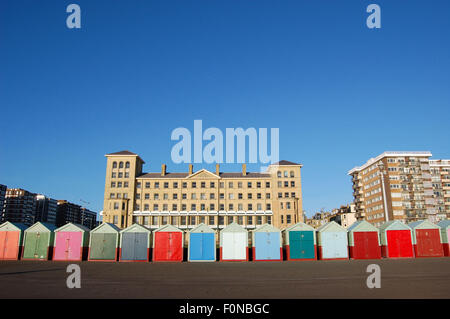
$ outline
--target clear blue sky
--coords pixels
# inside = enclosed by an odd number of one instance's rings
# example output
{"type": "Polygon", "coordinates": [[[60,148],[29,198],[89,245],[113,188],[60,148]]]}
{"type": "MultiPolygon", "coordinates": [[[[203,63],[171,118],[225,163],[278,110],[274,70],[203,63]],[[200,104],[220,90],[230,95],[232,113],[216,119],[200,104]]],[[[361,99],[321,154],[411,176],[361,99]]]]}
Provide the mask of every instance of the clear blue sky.
{"type": "MultiPolygon", "coordinates": [[[[352,201],[352,187],[347,171],[386,150],[431,150],[434,158],[450,158],[450,4],[449,0],[435,1],[268,1],[262,0],[98,1],[39,1],[1,0],[0,5],[0,183],[79,203],[81,198],[91,203],[88,207],[97,211],[102,210],[106,153],[127,149],[139,153],[146,162],[145,171],[159,171],[162,163],[167,163],[170,171],[186,170],[186,166],[171,163],[170,152],[174,142],[170,140],[171,130],[180,126],[192,129],[194,119],[202,119],[204,127],[280,128],[280,158],[302,163],[304,208],[308,215],[322,208],[331,209],[352,201]],[[80,4],[82,12],[82,30],[71,30],[66,27],[66,6],[71,3],[80,4]],[[366,27],[366,8],[371,2],[381,5],[382,29],[371,30],[366,27]]],[[[224,171],[240,170],[239,164],[221,166],[224,171]]],[[[259,166],[249,165],[249,171],[259,166]]]]}

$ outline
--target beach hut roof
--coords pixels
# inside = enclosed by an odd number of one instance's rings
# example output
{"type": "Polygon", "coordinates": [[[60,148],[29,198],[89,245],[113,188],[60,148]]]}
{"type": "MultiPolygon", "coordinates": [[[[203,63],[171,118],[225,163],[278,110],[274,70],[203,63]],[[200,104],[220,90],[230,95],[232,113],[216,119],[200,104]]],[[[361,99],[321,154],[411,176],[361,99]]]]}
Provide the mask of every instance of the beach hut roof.
{"type": "Polygon", "coordinates": [[[136,224],[133,224],[124,229],[120,230],[120,233],[129,232],[144,232],[151,233],[151,231],[147,228],[139,224],[135,223],[136,224]]]}
{"type": "Polygon", "coordinates": [[[359,231],[363,232],[372,231],[379,231],[377,227],[376,227],[370,223],[364,220],[362,221],[358,221],[353,223],[348,229],[349,232],[354,231],[359,231]]]}
{"type": "Polygon", "coordinates": [[[347,232],[347,230],[340,225],[333,221],[331,221],[326,224],[323,225],[317,229],[317,232],[329,231],[333,231],[337,232],[341,231],[342,232],[347,232]]]}
{"type": "Polygon", "coordinates": [[[52,232],[56,230],[57,229],[56,225],[48,223],[37,222],[25,230],[27,231],[25,232],[52,232]]]}
{"type": "Polygon", "coordinates": [[[225,227],[225,228],[220,231],[222,232],[247,232],[247,230],[240,225],[234,222],[225,227]]]}
{"type": "Polygon", "coordinates": [[[215,233],[215,231],[205,224],[204,223],[200,223],[199,225],[194,228],[190,230],[190,233],[215,233]]]}
{"type": "Polygon", "coordinates": [[[437,225],[444,229],[446,229],[450,227],[450,220],[446,219],[448,220],[443,220],[437,223],[437,225]]]}
{"type": "Polygon", "coordinates": [[[272,225],[266,223],[260,226],[254,230],[252,231],[255,232],[280,232],[280,230],[272,225]]]}
{"type": "Polygon", "coordinates": [[[412,229],[441,229],[441,227],[427,220],[419,220],[421,221],[416,221],[408,224],[408,226],[412,229]]]}
{"type": "Polygon", "coordinates": [[[183,232],[183,231],[176,227],[172,225],[168,224],[164,226],[163,226],[153,232],[183,232]]]}
{"type": "Polygon", "coordinates": [[[23,231],[27,229],[28,227],[28,226],[22,223],[12,223],[8,221],[6,221],[6,222],[0,225],[0,231],[23,231]]]}
{"type": "Polygon", "coordinates": [[[297,223],[284,229],[284,232],[293,231],[315,231],[315,229],[313,227],[302,222],[298,222],[300,223],[297,223]]]}
{"type": "Polygon", "coordinates": [[[397,220],[393,220],[395,221],[389,221],[380,226],[379,230],[381,231],[379,232],[390,230],[411,230],[411,228],[407,225],[397,220]]]}
{"type": "Polygon", "coordinates": [[[91,230],[92,233],[107,233],[116,232],[116,233],[120,232],[120,228],[119,228],[115,225],[111,223],[107,223],[105,222],[103,223],[91,230]]]}
{"type": "Polygon", "coordinates": [[[68,223],[54,230],[55,232],[64,231],[75,231],[90,232],[90,229],[82,225],[73,223],[68,223]]]}

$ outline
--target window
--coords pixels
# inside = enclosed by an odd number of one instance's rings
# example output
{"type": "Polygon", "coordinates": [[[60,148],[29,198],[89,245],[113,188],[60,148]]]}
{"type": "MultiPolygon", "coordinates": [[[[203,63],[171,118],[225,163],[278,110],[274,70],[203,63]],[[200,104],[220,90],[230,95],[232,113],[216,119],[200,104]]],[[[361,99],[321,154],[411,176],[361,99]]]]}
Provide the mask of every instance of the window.
{"type": "Polygon", "coordinates": [[[290,185],[291,183],[291,187],[295,187],[295,181],[291,181],[290,185]]]}
{"type": "Polygon", "coordinates": [[[242,211],[243,209],[243,204],[238,204],[238,211],[242,211]]]}
{"type": "MultiPolygon", "coordinates": [[[[139,210],[138,211],[140,210],[140,205],[139,204],[135,204],[135,210],[139,210]]],[[[124,209],[124,204],[123,202],[122,209],[124,209]]]]}
{"type": "Polygon", "coordinates": [[[166,193],[163,194],[163,199],[166,200],[168,200],[168,194],[166,193]]]}
{"type": "Polygon", "coordinates": [[[224,216],[218,216],[218,224],[220,225],[224,225],[224,216]]]}
{"type": "Polygon", "coordinates": [[[200,204],[200,209],[201,211],[205,211],[206,209],[206,207],[204,203],[200,204]]]}
{"type": "Polygon", "coordinates": [[[118,210],[119,208],[119,203],[115,202],[114,205],[114,210],[118,210]]]}
{"type": "Polygon", "coordinates": [[[120,188],[122,187],[122,182],[117,182],[117,187],[120,188]]]}
{"type": "Polygon", "coordinates": [[[173,184],[173,188],[176,188],[174,189],[178,188],[178,182],[174,182],[173,184]]]}
{"type": "Polygon", "coordinates": [[[270,188],[270,182],[266,182],[266,188],[270,188]]]}
{"type": "Polygon", "coordinates": [[[242,188],[243,187],[242,182],[238,182],[238,188],[242,188]]]}
{"type": "Polygon", "coordinates": [[[281,171],[278,171],[277,173],[277,177],[280,178],[281,178],[281,171]]]}
{"type": "Polygon", "coordinates": [[[115,188],[116,184],[115,182],[111,182],[111,188],[115,188]]]}
{"type": "Polygon", "coordinates": [[[224,199],[224,193],[220,193],[219,196],[220,199],[224,199]]]}
{"type": "Polygon", "coordinates": [[[238,216],[237,221],[237,222],[239,225],[243,225],[243,216],[238,216]]]}
{"type": "Polygon", "coordinates": [[[210,182],[210,188],[215,188],[215,182],[210,182]]]}
{"type": "Polygon", "coordinates": [[[238,193],[238,199],[243,199],[243,194],[242,193],[238,193]]]}
{"type": "Polygon", "coordinates": [[[232,211],[233,211],[233,204],[229,204],[229,210],[232,211]]]}
{"type": "Polygon", "coordinates": [[[192,188],[196,188],[196,182],[192,182],[191,186],[192,184],[192,188]]]}
{"type": "Polygon", "coordinates": [[[210,193],[210,199],[214,199],[215,198],[215,194],[214,193],[210,193]]]}
{"type": "Polygon", "coordinates": [[[195,201],[196,197],[196,193],[192,193],[191,195],[191,199],[194,199],[195,201]]]}
{"type": "Polygon", "coordinates": [[[203,223],[204,225],[205,221],[205,216],[199,216],[199,223],[203,223]]]}
{"type": "Polygon", "coordinates": [[[290,171],[290,177],[293,178],[294,176],[294,172],[292,171],[290,171]]]}
{"type": "Polygon", "coordinates": [[[118,217],[119,216],[115,215],[113,217],[113,222],[114,224],[118,224],[118,217]]]}
{"type": "Polygon", "coordinates": [[[182,225],[186,225],[186,216],[181,216],[181,219],[180,224],[182,225]]]}
{"type": "Polygon", "coordinates": [[[266,193],[266,199],[270,199],[271,198],[270,193],[266,193]]]}
{"type": "Polygon", "coordinates": [[[168,209],[168,204],[163,204],[163,211],[167,211],[168,209]]]}
{"type": "Polygon", "coordinates": [[[158,211],[158,204],[154,204],[153,206],[153,210],[156,211],[158,211]]]}
{"type": "Polygon", "coordinates": [[[233,182],[229,182],[228,186],[229,188],[233,188],[233,182]]]}
{"type": "Polygon", "coordinates": [[[189,225],[196,225],[196,221],[195,216],[190,216],[189,219],[189,225]]]}
{"type": "Polygon", "coordinates": [[[125,165],[125,168],[130,168],[130,162],[127,161],[125,165]]]}
{"type": "Polygon", "coordinates": [[[150,182],[146,182],[145,184],[145,188],[150,188],[150,182]]]}
{"type": "Polygon", "coordinates": [[[259,203],[257,205],[257,210],[260,211],[262,210],[262,205],[263,204],[259,203]]]}
{"type": "Polygon", "coordinates": [[[247,216],[247,225],[252,225],[253,223],[253,217],[251,216],[247,216]]]}
{"type": "Polygon", "coordinates": [[[157,188],[159,188],[159,182],[155,182],[155,183],[154,187],[157,188]]]}
{"type": "Polygon", "coordinates": [[[253,208],[252,209],[252,204],[248,204],[248,209],[250,212],[253,208]]]}
{"type": "Polygon", "coordinates": [[[225,210],[224,205],[225,204],[220,204],[219,206],[219,210],[224,211],[225,210]]]}
{"type": "Polygon", "coordinates": [[[282,193],[280,191],[278,194],[278,198],[282,198],[282,193]]]}
{"type": "Polygon", "coordinates": [[[202,200],[206,200],[206,194],[205,193],[201,193],[200,195],[200,199],[202,200]]]}
{"type": "Polygon", "coordinates": [[[295,192],[291,192],[291,198],[295,198],[295,192]]]}
{"type": "Polygon", "coordinates": [[[128,182],[124,182],[124,187],[127,188],[129,187],[129,183],[128,182]]]}
{"type": "Polygon", "coordinates": [[[149,216],[144,216],[143,223],[144,221],[144,225],[149,225],[149,216]]]}
{"type": "Polygon", "coordinates": [[[256,223],[257,225],[261,225],[262,223],[262,216],[257,216],[256,219],[256,223]]]}
{"type": "Polygon", "coordinates": [[[191,204],[191,211],[195,211],[196,209],[196,204],[191,204]]]}
{"type": "Polygon", "coordinates": [[[233,218],[234,220],[233,216],[228,216],[227,219],[227,224],[229,224],[233,223],[233,218]]]}
{"type": "Polygon", "coordinates": [[[158,217],[156,216],[152,216],[152,225],[158,225],[158,217]]]}
{"type": "Polygon", "coordinates": [[[257,182],[256,184],[257,186],[255,187],[260,188],[261,188],[261,182],[257,182]]]}
{"type": "Polygon", "coordinates": [[[214,204],[210,204],[210,211],[214,211],[215,209],[215,205],[214,204]]]}
{"type": "Polygon", "coordinates": [[[183,182],[182,184],[182,188],[187,188],[187,182],[183,182]]]}
{"type": "Polygon", "coordinates": [[[270,224],[272,223],[272,216],[267,216],[267,223],[270,224]]]}
{"type": "Polygon", "coordinates": [[[289,198],[289,193],[287,192],[285,192],[285,196],[283,197],[288,198],[289,198]]]}
{"type": "Polygon", "coordinates": [[[291,203],[290,202],[286,202],[286,209],[290,209],[291,207],[291,203]]]}
{"type": "Polygon", "coordinates": [[[284,171],[284,177],[288,177],[288,172],[286,171],[284,171]]]}
{"type": "Polygon", "coordinates": [[[283,182],[279,181],[278,180],[277,185],[280,189],[282,187],[282,183],[283,182]]]}
{"type": "Polygon", "coordinates": [[[136,199],[140,199],[140,194],[138,192],[136,195],[136,199]]]}
{"type": "Polygon", "coordinates": [[[224,182],[220,182],[219,185],[220,188],[224,188],[224,182]]]}
{"type": "Polygon", "coordinates": [[[124,165],[123,162],[119,162],[119,168],[123,168],[124,165]]]}
{"type": "Polygon", "coordinates": [[[136,188],[141,188],[141,182],[137,182],[136,184],[136,188]]]}
{"type": "Polygon", "coordinates": [[[154,200],[159,200],[159,195],[160,194],[156,193],[154,195],[154,200]]]}
{"type": "Polygon", "coordinates": [[[257,193],[257,199],[261,199],[262,198],[262,194],[261,193],[257,193]]]}
{"type": "Polygon", "coordinates": [[[115,193],[110,193],[110,197],[111,199],[115,198],[115,193]]]}
{"type": "Polygon", "coordinates": [[[117,162],[114,161],[112,167],[113,168],[117,168],[117,162]]]}
{"type": "Polygon", "coordinates": [[[234,199],[234,194],[232,193],[229,194],[229,198],[230,200],[234,199]]]}
{"type": "Polygon", "coordinates": [[[175,200],[179,198],[178,197],[177,195],[179,194],[174,193],[173,196],[174,201],[175,200]]]}
{"type": "Polygon", "coordinates": [[[271,210],[271,205],[269,202],[267,205],[266,203],[266,208],[267,210],[271,210]]]}
{"type": "Polygon", "coordinates": [[[164,182],[164,187],[165,189],[169,188],[169,183],[168,182],[164,182]]]}
{"type": "Polygon", "coordinates": [[[206,183],[205,182],[201,182],[201,188],[206,188],[206,183]]]}
{"type": "Polygon", "coordinates": [[[213,216],[209,216],[209,223],[208,221],[209,225],[214,225],[215,223],[215,217],[213,216]]]}
{"type": "Polygon", "coordinates": [[[182,204],[181,206],[181,210],[184,211],[186,211],[187,208],[186,204],[182,204]]]}
{"type": "Polygon", "coordinates": [[[248,199],[252,199],[252,193],[248,193],[248,199]]]}
{"type": "Polygon", "coordinates": [[[162,216],[162,225],[166,225],[168,222],[168,216],[162,216]]]}
{"type": "Polygon", "coordinates": [[[288,214],[286,217],[286,223],[291,223],[291,215],[288,214]]]}
{"type": "Polygon", "coordinates": [[[281,224],[285,223],[284,222],[284,217],[285,216],[281,215],[281,224]]]}
{"type": "Polygon", "coordinates": [[[129,172],[125,172],[125,178],[129,178],[129,172]]]}
{"type": "Polygon", "coordinates": [[[121,193],[117,193],[117,198],[120,199],[121,197],[121,193]]]}
{"type": "Polygon", "coordinates": [[[116,178],[116,174],[117,173],[113,172],[111,178],[116,178]]]}
{"type": "Polygon", "coordinates": [[[144,204],[144,211],[149,211],[149,204],[144,204]]]}
{"type": "Polygon", "coordinates": [[[287,181],[284,182],[284,187],[288,187],[289,186],[289,182],[287,181]]]}
{"type": "Polygon", "coordinates": [[[248,188],[252,188],[252,182],[248,182],[247,185],[248,188]]]}

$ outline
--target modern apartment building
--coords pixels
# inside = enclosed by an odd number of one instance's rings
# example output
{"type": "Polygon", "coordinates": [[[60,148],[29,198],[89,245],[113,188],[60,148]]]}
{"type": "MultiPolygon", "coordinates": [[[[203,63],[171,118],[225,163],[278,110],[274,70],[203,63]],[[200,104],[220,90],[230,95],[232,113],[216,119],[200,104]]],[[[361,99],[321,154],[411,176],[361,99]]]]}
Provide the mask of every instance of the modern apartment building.
{"type": "Polygon", "coordinates": [[[439,215],[435,203],[432,181],[430,162],[431,152],[425,151],[421,152],[385,152],[376,157],[372,158],[363,165],[352,169],[347,173],[352,176],[354,201],[356,205],[357,218],[366,220],[377,227],[389,220],[399,220],[407,223],[418,220],[425,219],[435,222],[439,220],[439,215]]]}
{"type": "Polygon", "coordinates": [[[35,220],[38,221],[54,224],[56,224],[57,210],[57,200],[47,197],[44,195],[40,194],[35,197],[36,201],[35,216],[35,220]]]}
{"type": "Polygon", "coordinates": [[[450,218],[450,160],[430,160],[431,176],[434,195],[437,214],[438,219],[450,218]]]}
{"type": "Polygon", "coordinates": [[[189,229],[200,223],[204,223],[216,229],[220,229],[231,223],[236,222],[250,229],[265,223],[270,223],[277,227],[284,228],[302,220],[301,169],[302,165],[287,161],[281,161],[268,167],[267,173],[248,172],[244,163],[241,172],[221,172],[218,164],[214,173],[203,168],[195,172],[191,164],[188,172],[180,173],[167,172],[167,166],[163,164],[160,172],[143,173],[143,161],[137,154],[127,151],[123,151],[105,155],[107,159],[104,198],[103,221],[113,223],[122,229],[135,222],[154,229],[166,224],[171,224],[182,229],[189,229]]]}
{"type": "Polygon", "coordinates": [[[6,196],[7,186],[0,184],[0,221],[3,214],[3,212],[5,201],[6,196]]]}
{"type": "Polygon", "coordinates": [[[57,200],[57,214],[56,225],[59,227],[69,222],[78,224],[82,225],[91,229],[95,228],[96,224],[96,218],[97,214],[79,205],[69,202],[65,200],[57,200]]]}
{"type": "Polygon", "coordinates": [[[5,203],[2,218],[2,222],[9,221],[13,223],[22,223],[27,225],[31,225],[35,223],[36,194],[30,192],[23,189],[17,188],[7,189],[5,199],[5,203]]]}

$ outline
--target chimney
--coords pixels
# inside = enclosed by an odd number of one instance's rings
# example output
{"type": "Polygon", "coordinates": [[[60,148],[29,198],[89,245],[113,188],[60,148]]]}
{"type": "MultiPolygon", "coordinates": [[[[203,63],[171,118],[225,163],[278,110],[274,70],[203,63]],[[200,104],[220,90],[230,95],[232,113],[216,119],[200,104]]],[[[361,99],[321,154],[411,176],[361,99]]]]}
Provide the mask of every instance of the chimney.
{"type": "Polygon", "coordinates": [[[247,175],[246,168],[246,164],[242,164],[242,175],[245,176],[247,175]]]}
{"type": "Polygon", "coordinates": [[[164,176],[166,175],[166,164],[162,164],[161,171],[161,175],[164,176]]]}
{"type": "Polygon", "coordinates": [[[218,164],[216,164],[216,175],[220,175],[220,165],[218,164]]]}
{"type": "Polygon", "coordinates": [[[189,164],[189,174],[190,176],[193,172],[193,165],[191,164],[189,164]]]}

